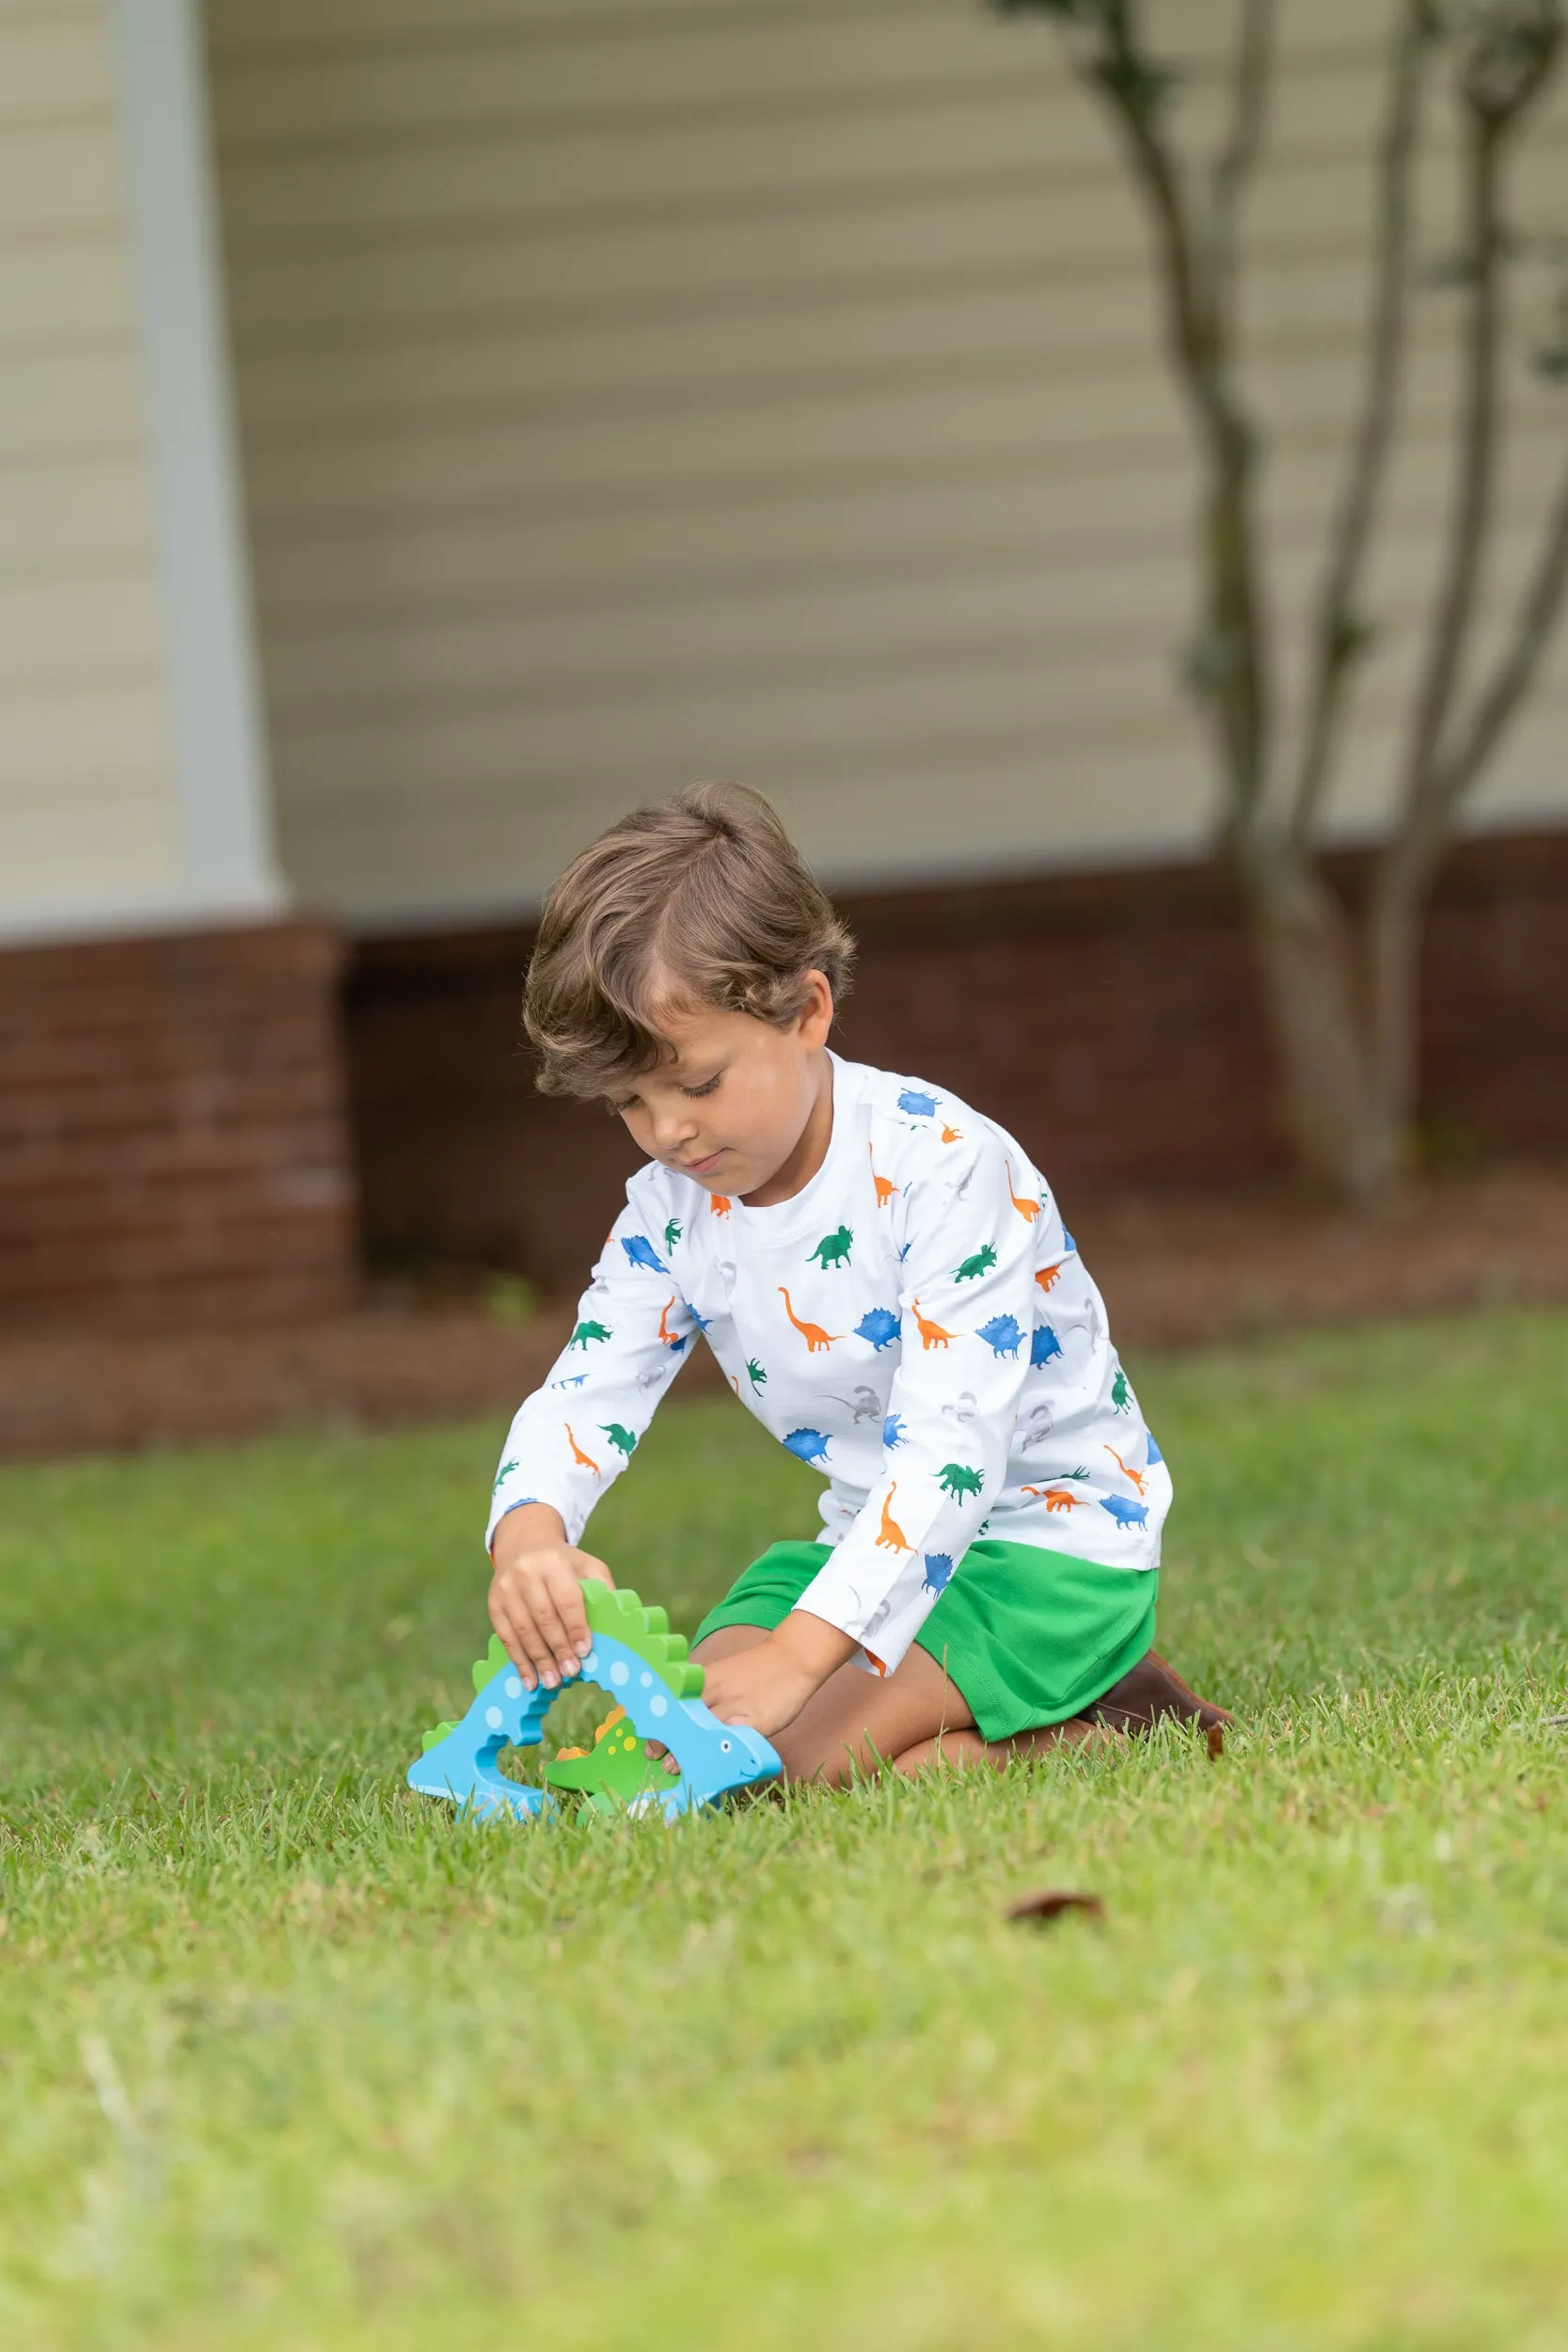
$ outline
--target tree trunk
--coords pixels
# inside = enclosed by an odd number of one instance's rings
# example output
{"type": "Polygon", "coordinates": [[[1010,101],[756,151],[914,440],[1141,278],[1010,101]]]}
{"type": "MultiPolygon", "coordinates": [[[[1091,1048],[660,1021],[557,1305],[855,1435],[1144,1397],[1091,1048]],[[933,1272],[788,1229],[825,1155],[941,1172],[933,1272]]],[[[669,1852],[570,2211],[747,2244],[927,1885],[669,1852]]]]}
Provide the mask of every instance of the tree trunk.
{"type": "Polygon", "coordinates": [[[1307,853],[1288,842],[1242,844],[1237,860],[1278,1058],[1286,1118],[1301,1164],[1314,1180],[1343,1200],[1368,1205],[1388,1191],[1400,1174],[1403,1129],[1402,1108],[1385,1086],[1369,1034],[1355,927],[1307,853]]]}

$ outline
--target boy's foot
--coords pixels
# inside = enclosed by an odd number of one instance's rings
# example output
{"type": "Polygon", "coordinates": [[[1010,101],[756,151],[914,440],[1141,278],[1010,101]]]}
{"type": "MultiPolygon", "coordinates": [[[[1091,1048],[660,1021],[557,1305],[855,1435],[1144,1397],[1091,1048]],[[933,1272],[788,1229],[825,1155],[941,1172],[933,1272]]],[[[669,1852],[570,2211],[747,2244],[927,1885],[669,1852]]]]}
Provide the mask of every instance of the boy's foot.
{"type": "Polygon", "coordinates": [[[1233,1723],[1232,1714],[1204,1700],[1195,1692],[1158,1652],[1151,1649],[1145,1658],[1089,1708],[1083,1710],[1081,1720],[1130,1733],[1145,1733],[1164,1717],[1197,1724],[1207,1730],[1220,1729],[1233,1723]]]}

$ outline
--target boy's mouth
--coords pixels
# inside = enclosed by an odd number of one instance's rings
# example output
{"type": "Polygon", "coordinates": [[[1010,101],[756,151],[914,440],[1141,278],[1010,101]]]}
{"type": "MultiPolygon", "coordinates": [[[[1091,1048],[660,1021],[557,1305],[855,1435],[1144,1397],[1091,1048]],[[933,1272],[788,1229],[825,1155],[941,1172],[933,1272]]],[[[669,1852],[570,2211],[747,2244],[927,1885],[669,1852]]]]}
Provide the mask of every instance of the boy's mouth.
{"type": "Polygon", "coordinates": [[[721,1147],[705,1157],[682,1163],[682,1172],[693,1175],[700,1175],[712,1171],[724,1155],[725,1147],[721,1147]]]}

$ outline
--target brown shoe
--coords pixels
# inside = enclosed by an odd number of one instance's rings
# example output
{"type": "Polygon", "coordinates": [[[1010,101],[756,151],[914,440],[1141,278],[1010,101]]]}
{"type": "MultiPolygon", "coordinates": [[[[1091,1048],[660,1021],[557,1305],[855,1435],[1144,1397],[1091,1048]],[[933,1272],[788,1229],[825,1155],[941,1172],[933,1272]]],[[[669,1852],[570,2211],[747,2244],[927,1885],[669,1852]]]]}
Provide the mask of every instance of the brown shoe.
{"type": "Polygon", "coordinates": [[[1230,1713],[1200,1698],[1159,1654],[1151,1649],[1142,1661],[1082,1714],[1085,1720],[1129,1733],[1146,1733],[1162,1718],[1173,1717],[1212,1731],[1234,1722],[1230,1713]]]}

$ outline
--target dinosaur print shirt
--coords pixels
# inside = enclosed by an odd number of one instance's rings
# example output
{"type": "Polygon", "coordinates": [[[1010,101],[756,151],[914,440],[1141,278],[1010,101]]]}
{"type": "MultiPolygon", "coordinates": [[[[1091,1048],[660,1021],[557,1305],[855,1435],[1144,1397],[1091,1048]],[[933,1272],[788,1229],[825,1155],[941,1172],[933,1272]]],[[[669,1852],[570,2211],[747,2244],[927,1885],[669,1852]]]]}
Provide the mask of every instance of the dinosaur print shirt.
{"type": "Polygon", "coordinates": [[[496,1487],[488,1536],[506,1511],[529,1500],[551,1503],[577,1545],[594,1503],[629,1459],[663,1392],[701,1334],[745,1406],[792,1453],[825,1475],[820,1539],[834,1549],[800,1605],[855,1638],[862,1664],[891,1671],[980,1533],[1142,1571],[1156,1566],[1171,1480],[1111,1344],[1101,1297],[1030,1159],[1006,1132],[949,1093],[833,1055],[833,1125],[819,1172],[791,1200],[761,1209],[721,1198],[655,1162],[634,1175],[561,1359],[513,1422],[496,1487]]]}

